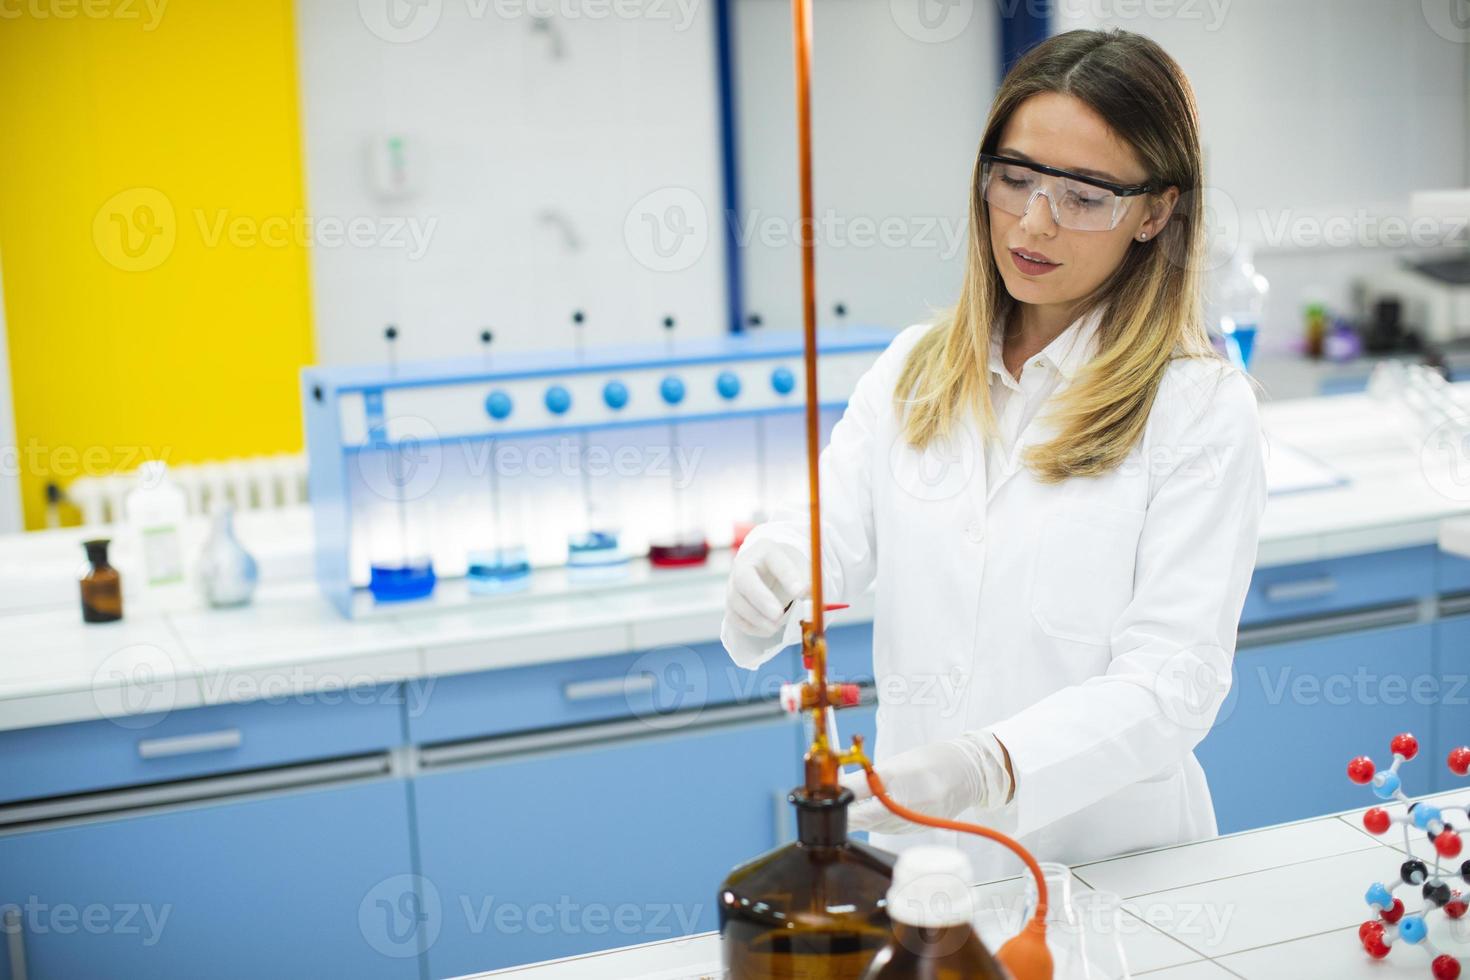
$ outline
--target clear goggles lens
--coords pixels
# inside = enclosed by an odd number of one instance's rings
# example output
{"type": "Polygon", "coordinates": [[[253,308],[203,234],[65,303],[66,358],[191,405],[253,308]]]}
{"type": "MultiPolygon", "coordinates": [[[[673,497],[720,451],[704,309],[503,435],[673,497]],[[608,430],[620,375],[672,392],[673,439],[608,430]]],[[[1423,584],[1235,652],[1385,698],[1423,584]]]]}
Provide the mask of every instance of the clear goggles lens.
{"type": "Polygon", "coordinates": [[[1024,216],[1040,194],[1049,204],[1054,223],[1064,228],[1083,231],[1106,231],[1115,228],[1127,210],[1129,198],[1118,195],[1105,188],[1079,180],[1041,173],[1020,164],[985,161],[982,167],[982,196],[989,204],[1011,215],[1024,216]]]}

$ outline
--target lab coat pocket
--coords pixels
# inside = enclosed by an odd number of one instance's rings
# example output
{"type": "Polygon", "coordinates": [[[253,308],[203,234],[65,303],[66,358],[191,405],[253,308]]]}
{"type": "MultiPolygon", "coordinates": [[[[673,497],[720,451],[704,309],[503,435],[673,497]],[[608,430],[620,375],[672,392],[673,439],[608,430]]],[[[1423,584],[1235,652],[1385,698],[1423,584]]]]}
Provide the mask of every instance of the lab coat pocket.
{"type": "Polygon", "coordinates": [[[1072,506],[1044,527],[1038,546],[1032,586],[1032,614],[1040,629],[1051,637],[1091,645],[1108,646],[1112,627],[1132,597],[1136,555],[1145,512],[1097,504],[1072,506]]]}

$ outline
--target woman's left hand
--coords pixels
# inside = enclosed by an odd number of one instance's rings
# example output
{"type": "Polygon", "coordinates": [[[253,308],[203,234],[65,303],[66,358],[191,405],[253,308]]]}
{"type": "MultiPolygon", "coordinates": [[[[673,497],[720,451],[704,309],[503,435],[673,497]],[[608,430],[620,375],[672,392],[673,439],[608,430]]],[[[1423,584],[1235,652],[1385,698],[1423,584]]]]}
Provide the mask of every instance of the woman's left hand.
{"type": "MultiPolygon", "coordinates": [[[[978,731],[904,752],[876,767],[889,796],[897,803],[929,816],[954,819],[970,808],[989,809],[1004,805],[1011,796],[1012,787],[1005,760],[1006,752],[990,733],[978,731]]],[[[855,803],[849,808],[848,825],[850,831],[870,830],[885,833],[917,832],[925,828],[898,817],[872,796],[864,771],[842,773],[840,783],[854,793],[855,803]]]]}

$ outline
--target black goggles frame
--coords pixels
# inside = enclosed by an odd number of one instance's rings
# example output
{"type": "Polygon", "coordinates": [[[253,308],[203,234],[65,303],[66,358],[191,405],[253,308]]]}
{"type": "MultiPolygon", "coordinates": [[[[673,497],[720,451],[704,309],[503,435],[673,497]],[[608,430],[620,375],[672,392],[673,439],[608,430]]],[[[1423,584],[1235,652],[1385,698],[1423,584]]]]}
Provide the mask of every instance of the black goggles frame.
{"type": "Polygon", "coordinates": [[[1156,192],[1162,188],[1161,182],[1155,180],[1140,184],[1120,184],[1058,168],[1048,166],[1022,159],[982,152],[979,157],[983,164],[1001,164],[1018,166],[1053,176],[1074,180],[1104,189],[1120,197],[1130,197],[1156,192]]]}

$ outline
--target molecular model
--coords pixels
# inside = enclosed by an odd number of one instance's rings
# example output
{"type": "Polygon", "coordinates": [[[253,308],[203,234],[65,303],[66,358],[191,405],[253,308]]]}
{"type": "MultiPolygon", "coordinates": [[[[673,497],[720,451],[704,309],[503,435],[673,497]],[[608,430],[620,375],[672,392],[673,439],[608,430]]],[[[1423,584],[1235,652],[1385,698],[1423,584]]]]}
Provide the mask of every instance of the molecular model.
{"type": "MultiPolygon", "coordinates": [[[[1370,957],[1385,958],[1397,940],[1424,948],[1431,957],[1432,976],[1438,980],[1456,980],[1461,974],[1460,960],[1436,948],[1428,938],[1427,917],[1437,911],[1456,921],[1467,913],[1467,901],[1443,879],[1442,862],[1458,859],[1464,842],[1445,814],[1456,814],[1460,828],[1470,827],[1470,812],[1463,806],[1441,808],[1422,802],[1412,802],[1405,812],[1391,814],[1383,807],[1373,807],[1363,814],[1364,827],[1374,835],[1385,835],[1395,823],[1403,827],[1403,860],[1396,880],[1389,886],[1377,881],[1369,887],[1364,898],[1377,917],[1361,924],[1358,936],[1370,957]],[[1432,870],[1411,852],[1410,826],[1426,831],[1436,853],[1432,870]],[[1402,886],[1419,889],[1425,904],[1419,911],[1406,913],[1404,902],[1392,893],[1402,886]]],[[[1387,770],[1377,770],[1371,757],[1355,757],[1347,766],[1348,777],[1355,783],[1368,785],[1381,801],[1408,804],[1398,772],[1401,764],[1416,757],[1419,747],[1414,735],[1402,732],[1390,741],[1394,760],[1387,770]]],[[[1470,772],[1470,746],[1452,749],[1446,761],[1450,770],[1461,777],[1470,772]]],[[[1470,885],[1470,859],[1448,874],[1470,885]]]]}

